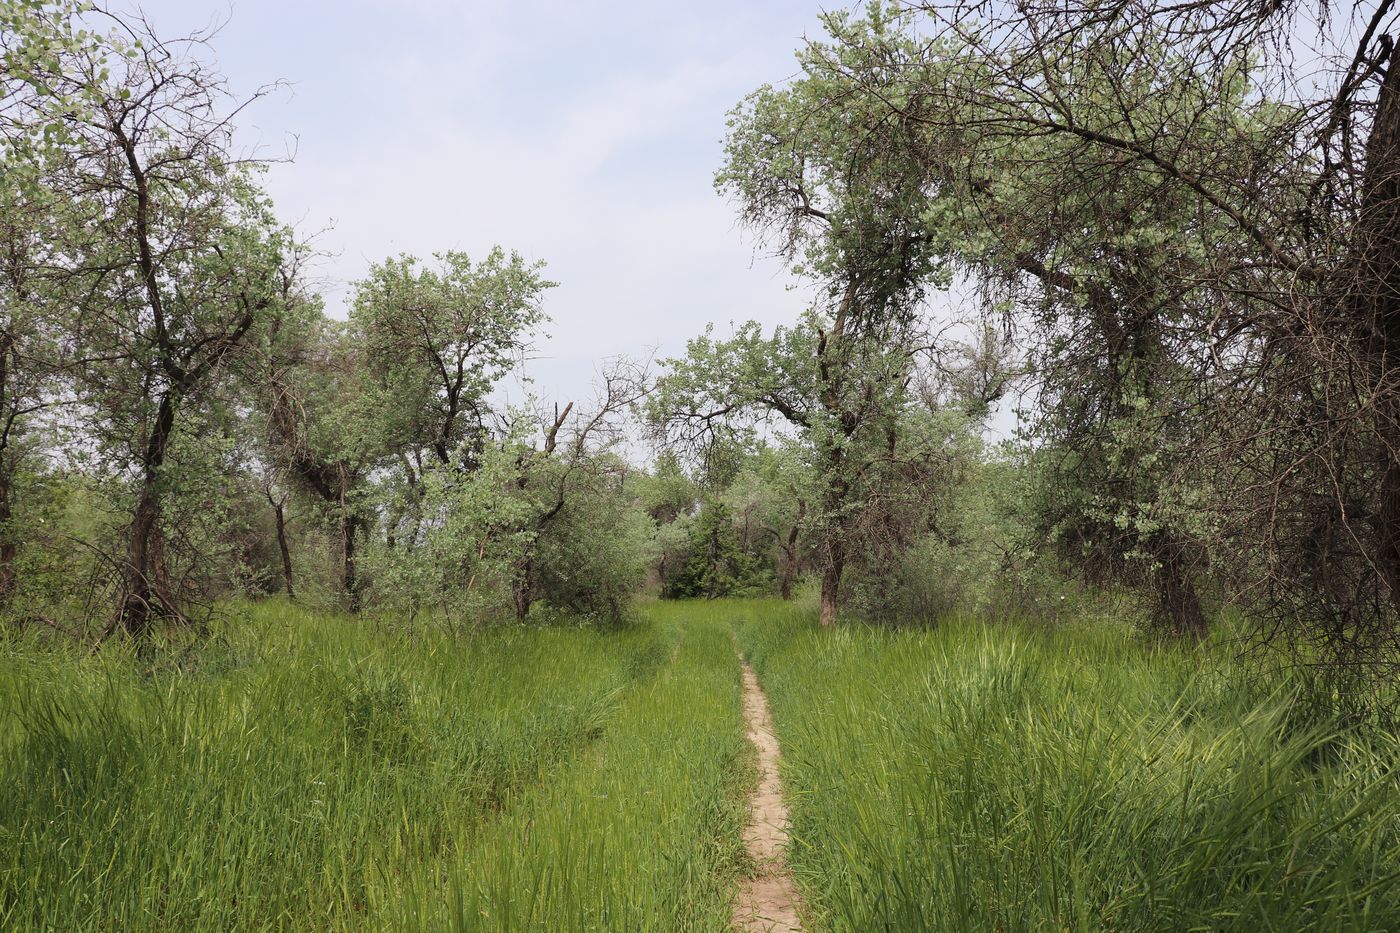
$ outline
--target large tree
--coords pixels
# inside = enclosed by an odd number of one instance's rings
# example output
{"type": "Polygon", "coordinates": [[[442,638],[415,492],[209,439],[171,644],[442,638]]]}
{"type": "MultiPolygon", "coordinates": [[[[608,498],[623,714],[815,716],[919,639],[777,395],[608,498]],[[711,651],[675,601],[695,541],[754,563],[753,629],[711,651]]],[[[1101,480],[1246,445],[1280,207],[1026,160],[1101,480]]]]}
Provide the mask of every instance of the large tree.
{"type": "Polygon", "coordinates": [[[388,456],[386,433],[354,341],[349,338],[344,325],[325,318],[318,298],[303,291],[294,268],[283,271],[278,317],[267,331],[267,343],[250,378],[265,420],[264,437],[268,461],[296,488],[310,495],[324,520],[333,527],[338,544],[340,588],[346,608],[353,613],[360,608],[362,587],[358,551],[373,521],[374,507],[367,484],[372,473],[388,456]]]}
{"type": "MultiPolygon", "coordinates": [[[[1231,533],[1228,557],[1258,610],[1281,630],[1319,642],[1333,659],[1385,661],[1395,651],[1400,602],[1400,392],[1393,363],[1400,341],[1400,84],[1392,65],[1399,14],[1391,0],[1359,4],[1227,2],[1184,4],[1105,0],[1089,4],[921,4],[908,9],[907,34],[922,37],[915,55],[893,63],[885,75],[861,76],[829,53],[826,67],[854,77],[903,126],[934,175],[961,185],[990,244],[982,258],[1035,279],[1044,298],[1090,323],[1105,368],[1094,392],[1117,406],[1104,423],[1134,421],[1124,406],[1152,398],[1209,428],[1209,436],[1176,435],[1165,448],[1190,447],[1222,468],[1213,510],[1231,533]],[[1301,26],[1312,36],[1305,80],[1292,41],[1301,26]]],[[[1183,551],[1181,533],[1149,513],[1136,537],[1163,572],[1158,583],[1180,627],[1193,628],[1195,598],[1170,565],[1183,551]]]]}
{"type": "Polygon", "coordinates": [[[935,349],[923,319],[925,293],[948,282],[947,239],[939,214],[943,196],[942,178],[925,170],[904,121],[893,120],[877,89],[892,64],[891,48],[904,57],[913,54],[918,42],[897,32],[897,18],[876,7],[866,20],[835,13],[823,17],[833,41],[811,45],[800,54],[801,76],[781,88],[762,87],[734,111],[717,186],[736,202],[743,221],[816,286],[817,301],[801,323],[766,338],[748,324],[731,341],[693,341],[687,360],[675,361],[653,408],[653,418],[668,433],[693,441],[723,419],[760,411],[786,420],[808,444],[819,489],[810,504],[811,520],[820,530],[821,623],[833,623],[861,503],[860,483],[900,448],[900,421],[919,360],[935,349]]]}
{"type": "Polygon", "coordinates": [[[69,113],[61,152],[52,157],[45,179],[64,215],[52,226],[63,238],[55,248],[68,275],[67,291],[75,306],[72,330],[82,362],[79,390],[86,424],[110,467],[131,482],[131,501],[120,568],[121,594],[111,624],[137,636],[146,631],[153,614],[181,618],[180,600],[166,576],[162,506],[173,465],[168,456],[182,418],[198,406],[275,299],[275,272],[284,239],[256,182],[253,165],[236,158],[230,119],[235,112],[217,76],[196,55],[197,44],[164,42],[137,23],[118,23],[131,35],[130,51],[98,45],[55,57],[45,81],[63,97],[88,97],[91,107],[69,113]]]}
{"type": "Polygon", "coordinates": [[[53,255],[45,234],[51,214],[45,204],[47,193],[40,187],[11,184],[15,179],[5,175],[0,196],[0,608],[7,608],[18,584],[19,552],[24,535],[15,522],[19,472],[41,452],[33,442],[43,413],[72,398],[57,382],[72,351],[64,331],[70,323],[64,293],[46,272],[53,255]]]}
{"type": "Polygon", "coordinates": [[[663,361],[664,372],[646,403],[649,421],[664,443],[703,457],[711,449],[768,426],[794,431],[812,474],[810,521],[815,530],[821,570],[820,616],[823,626],[835,622],[843,579],[859,527],[872,505],[871,484],[885,466],[903,458],[901,418],[912,397],[909,388],[916,362],[911,347],[885,349],[873,341],[846,342],[845,322],[831,322],[812,312],[795,326],[779,327],[767,337],[754,322],[742,326],[731,339],[716,340],[708,334],[691,340],[683,358],[663,361]]]}

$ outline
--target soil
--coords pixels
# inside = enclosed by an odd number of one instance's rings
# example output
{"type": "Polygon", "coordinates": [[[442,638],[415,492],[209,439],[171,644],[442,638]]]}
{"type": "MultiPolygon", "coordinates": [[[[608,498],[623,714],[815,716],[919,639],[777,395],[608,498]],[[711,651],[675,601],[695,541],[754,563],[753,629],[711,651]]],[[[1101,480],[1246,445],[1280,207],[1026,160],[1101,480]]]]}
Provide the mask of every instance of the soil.
{"type": "Polygon", "coordinates": [[[743,662],[743,707],[750,740],[757,750],[760,779],[750,798],[750,817],[742,838],[754,866],[754,875],[742,880],[733,915],[736,930],[786,933],[803,930],[798,915],[798,894],[784,855],[788,840],[788,814],[779,774],[780,748],[774,733],[767,698],[749,664],[743,662]]]}

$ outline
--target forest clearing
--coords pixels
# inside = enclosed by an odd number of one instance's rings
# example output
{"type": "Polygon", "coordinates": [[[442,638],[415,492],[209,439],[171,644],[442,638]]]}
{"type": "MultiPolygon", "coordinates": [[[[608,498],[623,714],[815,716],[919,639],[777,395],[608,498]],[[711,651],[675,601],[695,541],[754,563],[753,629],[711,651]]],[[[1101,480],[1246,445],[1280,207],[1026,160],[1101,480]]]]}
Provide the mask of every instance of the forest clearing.
{"type": "Polygon", "coordinates": [[[1400,4],[1393,0],[874,0],[843,10],[804,0],[657,3],[644,0],[144,0],[0,0],[0,931],[449,930],[634,931],[1400,930],[1400,4]]]}

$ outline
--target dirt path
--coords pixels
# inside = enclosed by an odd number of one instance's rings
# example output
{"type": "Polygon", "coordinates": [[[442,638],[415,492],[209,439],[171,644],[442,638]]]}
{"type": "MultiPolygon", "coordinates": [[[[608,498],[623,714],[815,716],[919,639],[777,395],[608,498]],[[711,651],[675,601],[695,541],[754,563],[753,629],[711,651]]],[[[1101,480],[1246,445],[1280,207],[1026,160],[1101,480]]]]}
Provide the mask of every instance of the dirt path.
{"type": "Polygon", "coordinates": [[[797,891],[784,857],[784,849],[788,840],[788,815],[778,771],[780,752],[773,730],[767,699],[750,665],[741,659],[743,670],[743,704],[749,739],[757,749],[761,780],[750,798],[750,817],[743,836],[746,848],[756,867],[756,877],[742,879],[733,915],[734,925],[738,930],[789,933],[802,929],[797,913],[797,891]]]}

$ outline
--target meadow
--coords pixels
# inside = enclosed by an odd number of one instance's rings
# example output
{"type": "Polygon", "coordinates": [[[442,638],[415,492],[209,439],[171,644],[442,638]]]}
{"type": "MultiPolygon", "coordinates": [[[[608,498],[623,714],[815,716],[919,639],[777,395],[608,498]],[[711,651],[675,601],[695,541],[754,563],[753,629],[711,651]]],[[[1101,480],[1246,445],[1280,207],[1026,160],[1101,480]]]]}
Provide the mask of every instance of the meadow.
{"type": "Polygon", "coordinates": [[[408,633],[276,602],[236,606],[214,637],[192,649],[132,652],[116,642],[89,656],[31,638],[7,644],[0,665],[0,928],[57,930],[280,929],[727,930],[737,880],[751,869],[739,840],[754,769],[740,714],[738,647],[750,657],[771,700],[792,817],[790,853],[809,930],[1253,929],[1386,929],[1400,927],[1400,745],[1386,732],[1350,730],[1300,704],[1285,679],[1242,678],[1224,646],[1154,648],[1128,628],[949,622],[935,629],[818,628],[812,608],[769,599],[644,603],[636,623],[613,630],[558,626],[408,633]]]}

